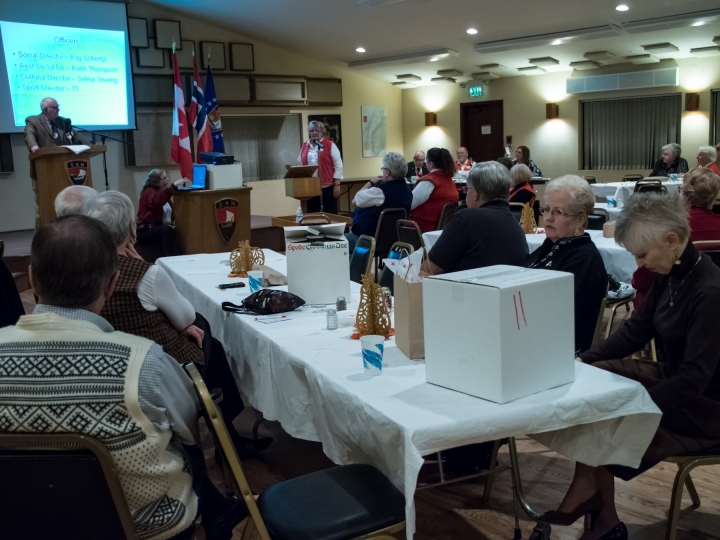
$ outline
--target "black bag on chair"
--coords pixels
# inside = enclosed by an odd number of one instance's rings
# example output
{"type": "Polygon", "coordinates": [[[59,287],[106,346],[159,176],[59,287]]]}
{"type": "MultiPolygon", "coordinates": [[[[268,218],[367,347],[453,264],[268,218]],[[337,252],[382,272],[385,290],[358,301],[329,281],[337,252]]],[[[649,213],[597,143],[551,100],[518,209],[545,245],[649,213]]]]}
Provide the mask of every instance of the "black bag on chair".
{"type": "Polygon", "coordinates": [[[230,302],[222,302],[222,309],[225,311],[244,314],[266,315],[281,313],[292,311],[300,307],[305,304],[304,300],[296,295],[288,292],[268,289],[263,289],[250,295],[242,301],[242,306],[238,306],[230,302]]]}

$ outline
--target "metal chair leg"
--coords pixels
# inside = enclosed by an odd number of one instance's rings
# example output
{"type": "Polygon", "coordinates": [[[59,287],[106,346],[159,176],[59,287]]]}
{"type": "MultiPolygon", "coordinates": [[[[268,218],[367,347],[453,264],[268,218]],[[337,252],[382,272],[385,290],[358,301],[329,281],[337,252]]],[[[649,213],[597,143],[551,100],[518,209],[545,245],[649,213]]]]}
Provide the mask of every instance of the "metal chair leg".
{"type": "Polygon", "coordinates": [[[611,312],[605,334],[605,338],[607,339],[611,331],[613,321],[616,314],[617,309],[620,305],[618,303],[611,308],[611,312]]]}
{"type": "MultiPolygon", "coordinates": [[[[485,479],[485,483],[482,500],[486,503],[489,501],[490,495],[493,485],[494,475],[490,473],[485,479]]],[[[497,439],[494,443],[493,450],[491,456],[490,464],[488,468],[491,471],[495,469],[497,461],[497,456],[501,441],[497,439]]]]}
{"type": "Polygon", "coordinates": [[[694,507],[697,508],[701,506],[701,501],[695,487],[689,472],[685,481],[685,486],[688,492],[694,507]]]}
{"type": "Polygon", "coordinates": [[[443,466],[442,457],[442,452],[437,452],[437,457],[439,470],[440,480],[441,483],[445,482],[444,470],[443,466]]]}
{"type": "Polygon", "coordinates": [[[683,488],[691,470],[695,467],[691,461],[678,464],[679,469],[674,481],[671,498],[671,502],[668,516],[665,540],[676,540],[677,529],[682,501],[683,488]]]}
{"type": "Polygon", "coordinates": [[[251,537],[254,530],[254,522],[253,520],[251,517],[247,518],[247,522],[242,532],[241,540],[250,540],[251,537]]]}

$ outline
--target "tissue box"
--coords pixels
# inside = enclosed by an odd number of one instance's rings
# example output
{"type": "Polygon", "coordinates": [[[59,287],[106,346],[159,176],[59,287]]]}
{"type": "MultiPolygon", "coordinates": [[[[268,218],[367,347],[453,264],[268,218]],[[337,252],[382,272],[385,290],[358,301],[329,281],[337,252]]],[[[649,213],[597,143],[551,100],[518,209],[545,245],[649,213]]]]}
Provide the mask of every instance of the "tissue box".
{"type": "Polygon", "coordinates": [[[207,188],[210,190],[234,188],[242,187],[243,181],[242,168],[242,164],[238,163],[233,164],[219,165],[207,164],[207,188]]]}
{"type": "Polygon", "coordinates": [[[423,300],[426,376],[427,382],[499,403],[505,403],[535,393],[572,382],[574,378],[574,305],[573,275],[558,271],[526,269],[512,266],[494,266],[424,278],[423,284],[423,300]]]}
{"type": "Polygon", "coordinates": [[[288,291],[300,297],[308,304],[335,304],[338,296],[344,296],[349,302],[350,296],[349,253],[348,242],[342,234],[345,223],[328,225],[285,227],[288,291]],[[320,245],[312,245],[306,239],[307,234],[324,234],[329,238],[320,245]]]}

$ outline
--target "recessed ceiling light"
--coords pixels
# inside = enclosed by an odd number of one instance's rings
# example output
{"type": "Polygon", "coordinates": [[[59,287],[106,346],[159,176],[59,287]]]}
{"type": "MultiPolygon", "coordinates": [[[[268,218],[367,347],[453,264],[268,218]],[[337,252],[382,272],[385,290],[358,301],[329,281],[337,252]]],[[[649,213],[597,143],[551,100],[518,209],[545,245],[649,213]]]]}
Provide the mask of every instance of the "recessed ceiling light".
{"type": "Polygon", "coordinates": [[[698,21],[697,21],[692,24],[693,27],[697,27],[702,26],[706,24],[706,21],[702,20],[698,21]]]}
{"type": "Polygon", "coordinates": [[[430,59],[430,62],[435,62],[439,60],[439,58],[438,57],[434,57],[430,59]]]}
{"type": "Polygon", "coordinates": [[[617,5],[615,9],[618,11],[624,12],[629,10],[629,8],[628,6],[624,4],[617,5]]]}
{"type": "Polygon", "coordinates": [[[360,53],[364,53],[367,51],[362,47],[358,47],[356,50],[356,52],[360,53]]]}
{"type": "Polygon", "coordinates": [[[550,44],[553,45],[559,45],[563,43],[563,40],[561,39],[556,39],[550,44]]]}
{"type": "Polygon", "coordinates": [[[478,33],[477,29],[473,28],[470,28],[466,30],[466,32],[467,34],[474,35],[478,33]]]}

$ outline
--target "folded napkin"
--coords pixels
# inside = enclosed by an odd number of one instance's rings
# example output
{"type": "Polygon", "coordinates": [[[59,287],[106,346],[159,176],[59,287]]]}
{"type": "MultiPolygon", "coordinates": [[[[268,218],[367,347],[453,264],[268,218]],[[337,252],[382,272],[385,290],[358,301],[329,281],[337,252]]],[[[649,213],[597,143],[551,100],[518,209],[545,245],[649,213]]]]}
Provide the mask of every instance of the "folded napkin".
{"type": "Polygon", "coordinates": [[[252,269],[255,270],[263,270],[263,287],[275,286],[282,285],[287,285],[287,277],[283,274],[267,266],[263,265],[254,265],[252,269]]]}

